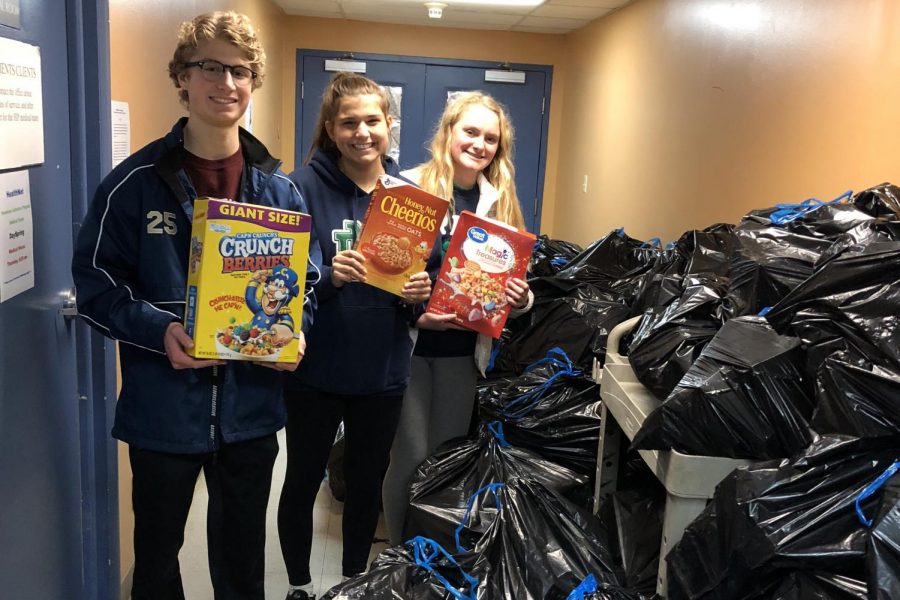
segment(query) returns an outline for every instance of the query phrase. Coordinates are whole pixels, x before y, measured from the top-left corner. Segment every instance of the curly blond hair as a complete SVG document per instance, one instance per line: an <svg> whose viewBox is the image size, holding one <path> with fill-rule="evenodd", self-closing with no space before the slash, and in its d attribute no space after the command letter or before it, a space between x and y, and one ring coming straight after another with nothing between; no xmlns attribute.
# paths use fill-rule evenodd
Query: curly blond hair
<svg viewBox="0 0 900 600"><path fill-rule="evenodd" d="M451 154L452 129L470 107L480 105L498 115L500 135L497 151L492 161L482 172L489 183L500 193L491 216L517 228L524 229L525 223L516 192L513 153L514 130L507 112L499 102L489 95L477 91L458 94L448 102L430 144L431 159L418 167L421 187L431 193L450 200L454 211L453 201L454 167Z"/></svg>
<svg viewBox="0 0 900 600"><path fill-rule="evenodd" d="M265 77L265 67L266 57L265 52L250 19L245 15L232 11L217 11L199 15L193 19L182 23L179 29L177 46L168 65L168 75L178 89L179 99L186 107L189 101L186 90L181 88L179 77L184 72L186 63L191 61L193 53L202 42L218 39L231 43L240 49L248 62L251 69L258 74L251 84L253 91L261 86Z"/></svg>

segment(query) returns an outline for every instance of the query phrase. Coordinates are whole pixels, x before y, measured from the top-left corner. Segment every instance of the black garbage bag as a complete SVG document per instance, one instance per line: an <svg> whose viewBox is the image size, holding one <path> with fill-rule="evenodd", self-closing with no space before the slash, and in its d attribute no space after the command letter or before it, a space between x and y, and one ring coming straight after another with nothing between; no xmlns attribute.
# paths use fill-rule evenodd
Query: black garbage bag
<svg viewBox="0 0 900 600"><path fill-rule="evenodd" d="M693 276L695 281L700 280L727 278L730 272L730 266L735 225L719 223L702 230L693 230L685 232L678 240L664 248L651 248L648 252L652 260L651 266L642 278L632 303L633 317L651 310L655 319L673 302L681 297L689 283L686 279ZM639 328L629 343L636 343L640 329Z"/></svg>
<svg viewBox="0 0 900 600"><path fill-rule="evenodd" d="M844 436L822 436L800 455L790 460L761 462L734 471L718 485L715 495L704 512L688 526L681 540L667 555L669 599L714 600L745 599L752 590L770 589L792 571L819 571L865 582L865 565L869 533L854 509L857 499L900 455L900 441L886 438L861 439ZM860 509L874 515L882 498L876 494L861 502Z"/></svg>
<svg viewBox="0 0 900 600"><path fill-rule="evenodd" d="M645 597L640 594L631 592L618 586L597 581L594 575L590 574L579 583L571 573L565 576L551 588L544 600L644 600Z"/></svg>
<svg viewBox="0 0 900 600"><path fill-rule="evenodd" d="M819 258L815 267L818 268L842 253L850 250L857 251L871 244L881 242L895 242L900 241L900 221L886 221L878 219L870 222L863 223L836 238L825 252Z"/></svg>
<svg viewBox="0 0 900 600"><path fill-rule="evenodd" d="M853 204L859 209L875 217L883 217L891 219L900 219L900 188L891 184L886 182L863 191L857 194L853 199Z"/></svg>
<svg viewBox="0 0 900 600"><path fill-rule="evenodd" d="M868 600L866 582L847 577L823 572L809 571L795 571L786 574L782 580L769 588L747 598L755 600Z"/></svg>
<svg viewBox="0 0 900 600"><path fill-rule="evenodd" d="M552 239L543 234L538 236L533 252L530 273L535 276L547 276L554 275L567 266L569 262L584 250L580 246L571 242Z"/></svg>
<svg viewBox="0 0 900 600"><path fill-rule="evenodd" d="M900 476L895 476L884 488L881 511L874 521L867 560L868 578L868 586L872 600L890 600L900 598L900 480Z"/></svg>
<svg viewBox="0 0 900 600"><path fill-rule="evenodd" d="M871 437L900 435L900 372L876 365L858 366L847 353L838 351L826 358L819 368L816 381L816 408L811 421L811 428L820 433L839 433L861 437Z"/></svg>
<svg viewBox="0 0 900 600"><path fill-rule="evenodd" d="M465 526L467 519L460 526L458 552L471 550L473 565L470 572L482 581L478 596L491 600L543 600L559 579L571 573L579 581L592 572L599 582L615 585L621 585L610 551L607 535L593 515L573 505L559 494L537 482L515 479L502 484L495 484L489 488L496 496L498 508L493 521L484 533L471 536Z"/></svg>
<svg viewBox="0 0 900 600"><path fill-rule="evenodd" d="M589 371L595 357L602 362L605 356L608 334L616 325L630 317L630 310L623 297L602 290L590 284L554 278L543 278L530 281L531 288L535 295L535 302L530 312L517 318L509 320L491 369L492 373L520 374L529 365L543 357L554 347L560 347L582 369Z"/></svg>
<svg viewBox="0 0 900 600"><path fill-rule="evenodd" d="M773 208L751 211L736 228L730 287L726 303L730 317L758 314L762 310L774 305L812 274L816 265L823 257L835 252L834 243L844 246L857 243L873 235L880 222L871 212L862 209L853 203L845 202L851 196L849 192L827 203L813 199L797 204L780 204Z"/></svg>
<svg viewBox="0 0 900 600"><path fill-rule="evenodd" d="M727 278L711 279L690 276L686 281L687 286L681 297L670 304L661 314L646 313L635 329L634 339L628 353L630 363L638 379L659 398L663 399L672 391L724 322L722 310L722 298L727 286Z"/></svg>
<svg viewBox="0 0 900 600"><path fill-rule="evenodd" d="M864 223L872 221L875 217L848 201L853 193L849 191L826 203L812 198L799 203L778 204L773 207L751 211L744 217L744 221L755 221L760 223L778 225L793 233L808 237L832 239Z"/></svg>
<svg viewBox="0 0 900 600"><path fill-rule="evenodd" d="M627 235L620 229L611 232L591 245L569 262L567 266L556 274L555 278L589 284L603 291L611 293L618 298L623 298L626 304L630 304L639 286L643 276L652 266L656 253L652 245Z"/></svg>
<svg viewBox="0 0 900 600"><path fill-rule="evenodd" d="M687 259L684 271L685 275L716 277L729 277L734 238L735 224L718 223L701 230L688 231L676 242L676 246L683 246Z"/></svg>
<svg viewBox="0 0 900 600"><path fill-rule="evenodd" d="M764 459L790 456L808 446L812 439L808 424L813 411L812 389L803 379L803 353L800 339L778 335L761 317L741 317L727 322L716 334L665 401L648 416L632 440L632 448L666 450L673 449L686 454L751 459Z"/></svg>
<svg viewBox="0 0 900 600"><path fill-rule="evenodd" d="M410 504L404 529L404 539L419 535L430 537L445 547L452 547L454 527L462 520L468 500L474 492L493 481L503 481L518 477L537 481L549 488L557 490L581 506L587 506L592 496L590 478L542 458L530 450L513 446L506 441L501 422L480 425L475 439L452 440L444 444L419 466L410 483ZM475 520L469 523L469 528L482 531L488 526L477 519L481 511L475 510Z"/></svg>
<svg viewBox="0 0 900 600"><path fill-rule="evenodd" d="M612 497L617 529L618 546L624 569L624 584L630 590L650 594L654 592L656 588L659 565L665 503L665 493L648 493L643 490L625 490L615 492Z"/></svg>
<svg viewBox="0 0 900 600"><path fill-rule="evenodd" d="M654 309L667 306L677 299L682 295L684 274L689 262L690 257L685 248L684 244L675 243L667 247L656 250L651 266L640 282L631 305L631 316L637 316Z"/></svg>
<svg viewBox="0 0 900 600"><path fill-rule="evenodd" d="M812 236L794 232L785 227L747 218L735 230L730 283L726 300L730 316L755 315L765 308L773 306L813 273L815 262L832 246L832 239Z"/></svg>
<svg viewBox="0 0 900 600"><path fill-rule="evenodd" d="M807 351L806 373L813 378L824 360L835 352L843 351L851 362L861 366L875 364L895 370L900 369L900 267L900 242L878 242L849 248L822 264L812 276L792 291L765 316L777 331L797 336L803 340Z"/></svg>
<svg viewBox="0 0 900 600"><path fill-rule="evenodd" d="M417 537L402 545L386 549L375 559L367 572L351 578L334 587L323 596L322 600L395 600L399 599L432 600L476 600L479 583L477 579L465 571L448 551L432 540Z"/></svg>
<svg viewBox="0 0 900 600"><path fill-rule="evenodd" d="M666 498L666 489L638 452L632 450L619 453L616 489L610 493L601 487L601 500L597 515L609 535L617 564L622 565L624 586L629 590L650 594L656 589ZM564 589L570 589L574 583L570 581Z"/></svg>
<svg viewBox="0 0 900 600"><path fill-rule="evenodd" d="M558 349L552 349L546 357L534 363L520 376L495 380L477 390L480 419L488 422L501 420L507 441L515 446L529 449L544 458L579 473L593 477L595 473L600 426L600 408L599 385L572 364L567 355Z"/></svg>

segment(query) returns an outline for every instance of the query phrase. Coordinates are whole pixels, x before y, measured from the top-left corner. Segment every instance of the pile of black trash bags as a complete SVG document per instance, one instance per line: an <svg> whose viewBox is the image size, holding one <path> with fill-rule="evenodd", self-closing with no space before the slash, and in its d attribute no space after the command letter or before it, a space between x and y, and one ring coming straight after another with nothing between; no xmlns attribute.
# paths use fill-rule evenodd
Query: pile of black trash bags
<svg viewBox="0 0 900 600"><path fill-rule="evenodd" d="M813 435L835 433L863 437L900 436L900 189L886 183L851 197L849 193L829 203L811 201L750 212L738 226L720 225L686 234L660 256L651 271L661 290L646 307L626 350L637 378L663 402L645 422L633 441L635 449L676 450L683 453L749 459L772 459L792 456L809 446Z"/></svg>
<svg viewBox="0 0 900 600"><path fill-rule="evenodd" d="M556 600L623 600L654 597L658 560L668 561L668 598L700 600L900 599L900 476L892 477L900 467L900 188L885 183L858 194L751 211L738 225L720 224L687 233L668 247L614 230L585 249L541 235L536 244L530 282L536 300L532 311L507 323L488 376L478 389L479 422L470 438L448 442L420 466L411 484L406 543L381 553L367 573L336 586L325 598ZM662 401L634 437L627 481L595 517L591 514L601 413L598 385L590 376L593 363L604 359L609 331L633 315L642 318L617 351L628 356L637 378ZM712 501L665 558L658 555L666 493L635 453L636 449L758 460L722 480Z"/></svg>
<svg viewBox="0 0 900 600"><path fill-rule="evenodd" d="M854 196L848 194L829 203L813 201L750 212L737 227L718 226L682 237L654 271L671 275L671 264L682 261L680 293L648 307L625 349L638 379L662 401L635 436L631 447L757 460L748 467L736 470L720 483L711 502L666 557L670 600L900 599L900 476L900 377L900 188L884 183Z"/></svg>
<svg viewBox="0 0 900 600"><path fill-rule="evenodd" d="M517 376L491 379L478 389L480 421L472 437L448 441L420 465L410 485L410 507L405 528L407 543L381 552L366 573L336 586L324 597L332 599L429 599L566 600L589 576L595 583L592 598L635 600L649 597L628 584L628 574L621 564L618 536L591 511L600 421L598 385L560 349L553 349Z"/></svg>

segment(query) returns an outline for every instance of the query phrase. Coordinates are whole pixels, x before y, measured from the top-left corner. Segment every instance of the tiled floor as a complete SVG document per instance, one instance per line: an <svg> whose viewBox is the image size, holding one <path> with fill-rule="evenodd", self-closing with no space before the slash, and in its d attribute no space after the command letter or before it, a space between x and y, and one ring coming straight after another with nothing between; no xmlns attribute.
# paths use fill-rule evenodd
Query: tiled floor
<svg viewBox="0 0 900 600"><path fill-rule="evenodd" d="M341 524L343 504L333 500L327 485L324 481L316 502L314 517L314 533L311 564L313 583L319 596L341 580ZM185 543L180 554L182 576L187 600L214 600L208 570L205 525L207 493L202 475L197 486L185 533ZM288 580L280 549L277 527L277 504L284 476L285 457L284 431L279 433L280 452L276 461L267 517L266 572L266 600L283 600L286 594ZM382 539L387 538L386 528L381 518L375 536ZM374 544L369 560L386 548L386 544Z"/></svg>

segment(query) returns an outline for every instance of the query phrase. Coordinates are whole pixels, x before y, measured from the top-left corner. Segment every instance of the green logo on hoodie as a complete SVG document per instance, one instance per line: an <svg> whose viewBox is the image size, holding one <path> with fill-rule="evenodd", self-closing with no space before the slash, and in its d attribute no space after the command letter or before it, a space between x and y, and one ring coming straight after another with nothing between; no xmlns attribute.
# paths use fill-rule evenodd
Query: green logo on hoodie
<svg viewBox="0 0 900 600"><path fill-rule="evenodd" d="M351 219L344 219L342 222L342 229L334 229L332 232L332 241L335 243L336 253L346 250L351 250L357 238L358 238L361 227L360 223Z"/></svg>

